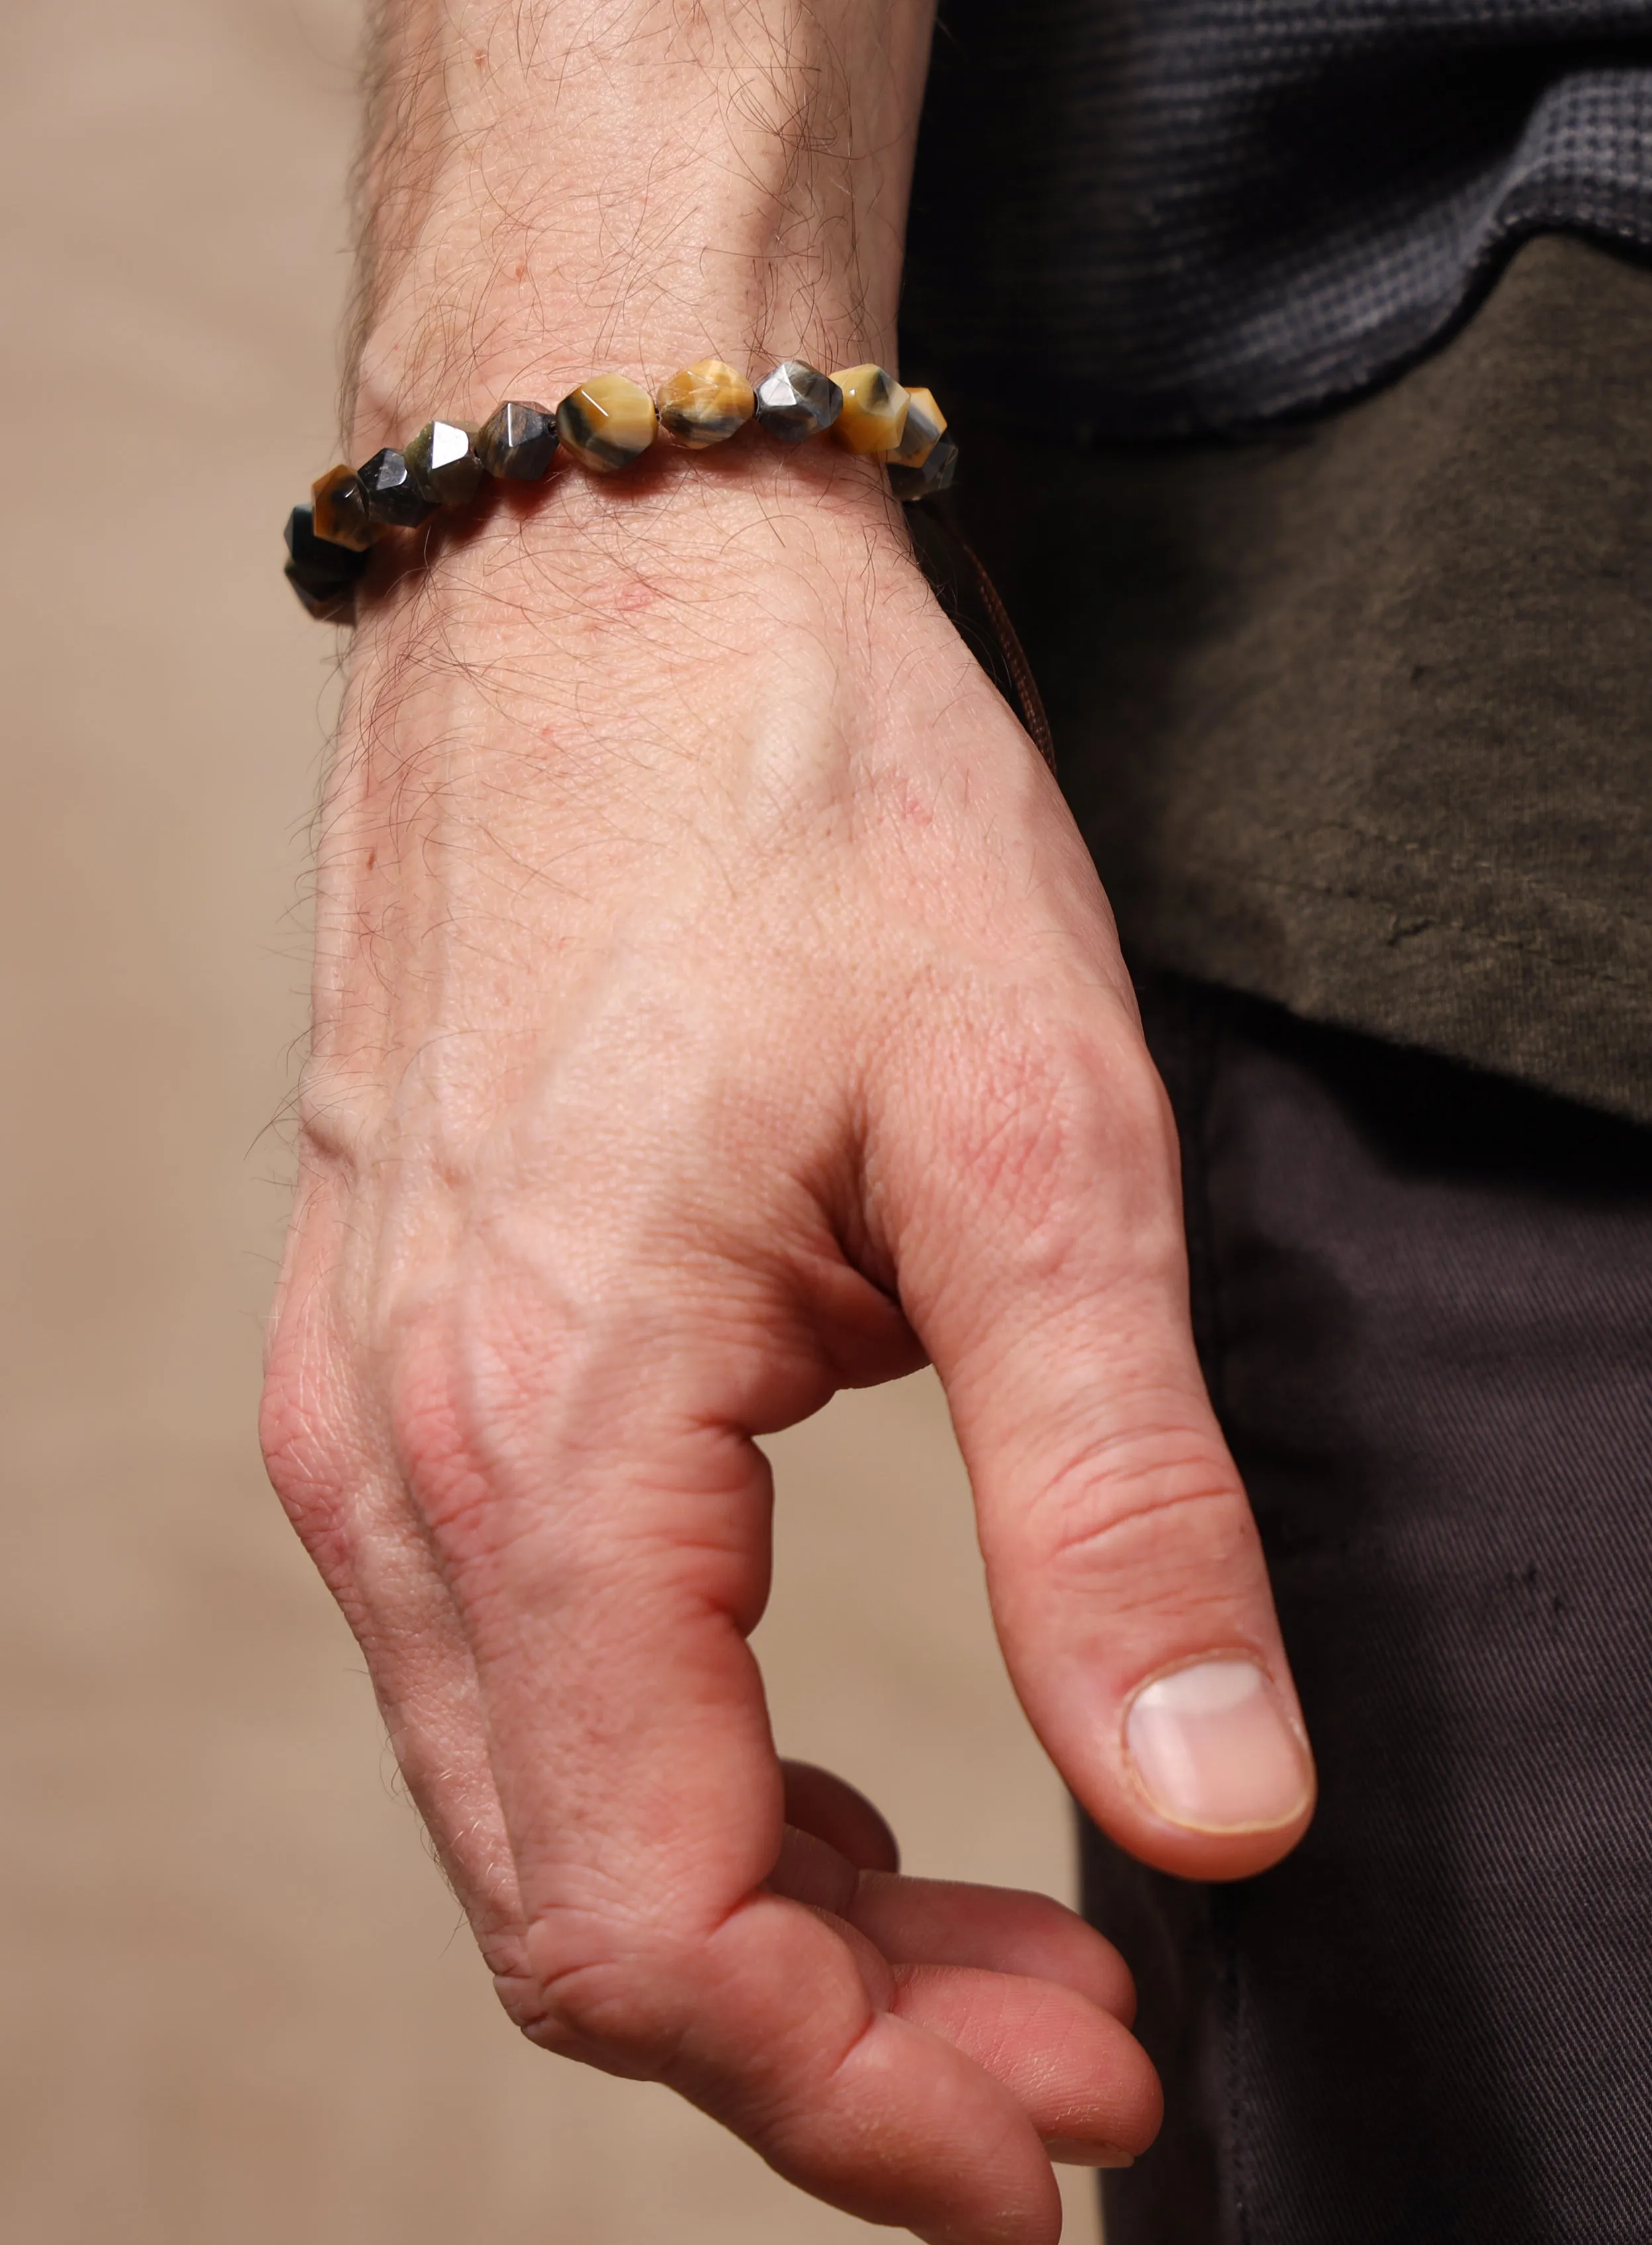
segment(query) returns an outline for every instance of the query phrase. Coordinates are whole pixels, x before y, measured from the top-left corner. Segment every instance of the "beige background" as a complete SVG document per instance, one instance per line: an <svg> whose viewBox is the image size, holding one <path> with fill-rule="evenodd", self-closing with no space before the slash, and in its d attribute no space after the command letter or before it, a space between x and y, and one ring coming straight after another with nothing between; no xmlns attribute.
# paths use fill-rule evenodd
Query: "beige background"
<svg viewBox="0 0 1652 2245"><path fill-rule="evenodd" d="M11 0L0 14L3 285L4 857L4 1523L0 1919L4 1968L0 2235L11 2245L840 2245L862 2227L798 2200L739 2147L667 2096L561 2068L519 2045L501 2018L392 1780L358 1657L267 1494L252 1437L261 1319L278 1242L288 1157L280 1120L302 1019L306 834L328 699L331 634L308 623L278 578L283 512L329 457L356 24L349 0ZM1063 1802L999 1676L978 1585L963 1482L932 1386L850 1400L775 1447L782 1473L779 1590L762 1639L782 1744L840 1766L894 1813L915 1868L1066 1888L1070 1860ZM1087 2182L1073 2180L1070 2237L1093 2236Z"/></svg>

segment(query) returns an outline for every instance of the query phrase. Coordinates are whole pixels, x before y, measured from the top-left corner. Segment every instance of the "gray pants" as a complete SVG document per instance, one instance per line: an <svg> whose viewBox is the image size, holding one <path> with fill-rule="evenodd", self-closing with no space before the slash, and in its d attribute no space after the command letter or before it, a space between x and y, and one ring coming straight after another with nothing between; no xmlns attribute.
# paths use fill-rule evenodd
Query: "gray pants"
<svg viewBox="0 0 1652 2245"><path fill-rule="evenodd" d="M1652 1134L1441 1061L1298 1023L1271 1009L1194 985L1148 981L1143 1009L1181 1124L1196 1326L1212 1394L1254 1501L1323 1780L1322 1808L1303 1846L1279 1869L1233 1888L1194 1888L1143 1870L1087 1834L1087 1907L1138 1972L1142 2037L1165 2076L1170 2115L1159 2146L1105 2186L1108 2245L1647 2245L1652 2224Z"/></svg>

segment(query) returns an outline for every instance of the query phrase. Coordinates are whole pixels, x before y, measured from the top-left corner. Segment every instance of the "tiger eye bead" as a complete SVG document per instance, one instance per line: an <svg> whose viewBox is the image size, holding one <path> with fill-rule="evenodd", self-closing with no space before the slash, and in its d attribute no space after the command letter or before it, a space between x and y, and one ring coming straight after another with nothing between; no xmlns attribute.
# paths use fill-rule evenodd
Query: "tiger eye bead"
<svg viewBox="0 0 1652 2245"><path fill-rule="evenodd" d="M755 417L766 431L784 442L800 443L823 432L836 422L843 406L843 395L835 381L802 361L784 361L755 388Z"/></svg>
<svg viewBox="0 0 1652 2245"><path fill-rule="evenodd" d="M946 418L928 388L915 387L910 390L908 410L901 438L890 455L890 464L911 468L922 467L947 427Z"/></svg>
<svg viewBox="0 0 1652 2245"><path fill-rule="evenodd" d="M312 487L314 526L316 538L354 552L365 552L372 542L372 526L369 514L366 495L355 471L341 465L316 480Z"/></svg>
<svg viewBox="0 0 1652 2245"><path fill-rule="evenodd" d="M660 422L672 437L687 449L703 449L730 438L752 417L755 404L754 390L745 377L725 362L711 358L680 370L661 385L655 400Z"/></svg>
<svg viewBox="0 0 1652 2245"><path fill-rule="evenodd" d="M479 492L486 472L477 454L473 433L463 425L438 419L427 424L405 449L404 459L417 487L426 499L441 506L454 507L468 503Z"/></svg>
<svg viewBox="0 0 1652 2245"><path fill-rule="evenodd" d="M399 527L416 527L436 511L435 505L422 493L403 452L385 447L355 471L367 501L369 519L376 523Z"/></svg>
<svg viewBox="0 0 1652 2245"><path fill-rule="evenodd" d="M539 481L547 474L559 442L552 410L535 403L513 401L500 404L484 426L477 440L477 453L487 473L498 479L523 482Z"/></svg>
<svg viewBox="0 0 1652 2245"><path fill-rule="evenodd" d="M832 432L838 442L853 453L884 454L893 451L900 442L908 410L909 393L886 370L871 363L842 371L832 377L843 393L842 409Z"/></svg>
<svg viewBox="0 0 1652 2245"><path fill-rule="evenodd" d="M599 473L610 473L626 467L653 443L657 425L654 404L645 390L621 374L611 373L592 376L563 398L557 410L557 429L561 440L584 465Z"/></svg>
<svg viewBox="0 0 1652 2245"><path fill-rule="evenodd" d="M891 462L889 467L889 482L894 496L905 502L924 499L951 487L958 465L958 446L949 432L941 433L920 465L915 467Z"/></svg>

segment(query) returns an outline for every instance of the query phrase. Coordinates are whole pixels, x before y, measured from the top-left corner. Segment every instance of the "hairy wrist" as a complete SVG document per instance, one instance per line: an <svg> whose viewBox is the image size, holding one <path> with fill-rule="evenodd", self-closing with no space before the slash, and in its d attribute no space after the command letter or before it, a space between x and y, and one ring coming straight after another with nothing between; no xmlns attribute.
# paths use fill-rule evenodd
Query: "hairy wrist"
<svg viewBox="0 0 1652 2245"><path fill-rule="evenodd" d="M776 959L797 940L797 921L830 905L843 853L892 846L981 742L960 743L991 697L968 652L935 605L890 504L829 489L784 504L761 484L693 480L625 509L572 476L520 524L484 521L375 600L352 650L349 689L326 794L320 848L315 1048L322 1104L349 1109L346 1079L390 1077L455 1006L478 1034L452 1061L490 1082L534 1045L543 1014L613 948L677 957L694 930L728 924L736 953Z"/></svg>
<svg viewBox="0 0 1652 2245"><path fill-rule="evenodd" d="M792 449L747 435L712 452L689 453L664 444L653 447L620 478L599 478L562 465L538 485L491 484L472 505L378 546L351 657L354 673L421 658L432 644L464 654L499 639L558 645L569 658L590 661L599 643L613 656L636 639L636 620L658 607L721 616L719 648L774 650L775 630L804 626L843 649L881 637L890 601L909 584L927 600L901 505L891 496L880 463L823 443ZM685 639L680 658L692 660L696 649Z"/></svg>
<svg viewBox="0 0 1652 2245"><path fill-rule="evenodd" d="M782 791L813 769L835 790L880 748L896 705L938 661L967 675L974 662L937 607L874 465L824 449L802 463L751 445L745 465L662 456L620 491L570 471L518 503L510 493L411 542L404 568L375 590L355 641L330 800L353 799L397 825L430 808L444 818L460 801L509 801L504 820L517 832L622 844L680 820L685 797L703 803L772 752Z"/></svg>
<svg viewBox="0 0 1652 2245"><path fill-rule="evenodd" d="M652 387L680 364L717 355L758 366L789 355L830 365L891 357L908 186L926 59L931 0L700 0L693 9L648 0L383 0L377 26L376 89L361 169L362 250L351 424L356 448L391 440L434 410L476 415L504 394L554 398L599 365L620 365Z"/></svg>

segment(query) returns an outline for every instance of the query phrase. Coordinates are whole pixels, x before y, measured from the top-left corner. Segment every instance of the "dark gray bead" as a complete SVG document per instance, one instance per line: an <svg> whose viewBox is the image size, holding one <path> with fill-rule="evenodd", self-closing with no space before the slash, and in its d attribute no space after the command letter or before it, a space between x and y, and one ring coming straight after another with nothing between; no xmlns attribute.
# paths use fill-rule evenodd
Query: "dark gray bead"
<svg viewBox="0 0 1652 2245"><path fill-rule="evenodd" d="M285 536L289 558L284 573L298 597L311 614L334 621L349 621L353 612L355 586L368 566L369 556L316 536L312 507L295 507L288 520Z"/></svg>
<svg viewBox="0 0 1652 2245"><path fill-rule="evenodd" d="M958 464L958 446L950 432L944 431L938 438L923 464L916 467L890 463L888 472L890 488L895 497L905 502L917 501L945 491L952 485Z"/></svg>
<svg viewBox="0 0 1652 2245"><path fill-rule="evenodd" d="M355 621L355 587L352 585L312 586L290 562L285 566L284 574L307 613L315 619L349 626Z"/></svg>
<svg viewBox="0 0 1652 2245"><path fill-rule="evenodd" d="M837 419L843 405L843 392L829 376L801 361L782 362L755 389L755 418L768 433L784 442L799 443L825 431Z"/></svg>
<svg viewBox="0 0 1652 2245"><path fill-rule="evenodd" d="M443 507L457 507L473 499L483 485L485 471L477 452L474 432L460 424L437 419L426 424L405 449L404 460L417 486L426 499Z"/></svg>
<svg viewBox="0 0 1652 2245"><path fill-rule="evenodd" d="M369 517L376 521L400 527L416 527L436 511L436 505L419 490L403 452L386 447L355 471L367 501Z"/></svg>
<svg viewBox="0 0 1652 2245"><path fill-rule="evenodd" d="M370 557L365 551L359 552L320 538L315 532L313 508L308 505L295 506L288 520L285 535L291 564L317 578L348 583L354 582L366 571Z"/></svg>
<svg viewBox="0 0 1652 2245"><path fill-rule="evenodd" d="M484 424L477 441L477 451L488 473L498 479L529 482L540 480L547 474L559 444L555 417L550 409L532 402L502 403Z"/></svg>

